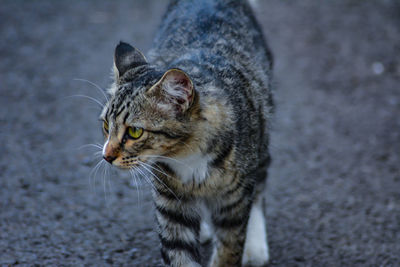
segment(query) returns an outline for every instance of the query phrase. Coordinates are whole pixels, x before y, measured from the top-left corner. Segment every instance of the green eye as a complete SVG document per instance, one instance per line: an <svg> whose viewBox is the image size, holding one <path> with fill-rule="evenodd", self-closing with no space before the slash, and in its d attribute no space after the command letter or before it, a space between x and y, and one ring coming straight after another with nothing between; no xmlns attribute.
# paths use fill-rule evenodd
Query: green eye
<svg viewBox="0 0 400 267"><path fill-rule="evenodd" d="M128 127L128 131L127 132L129 136L130 137L134 139L137 139L141 137L143 133L143 128L132 127Z"/></svg>
<svg viewBox="0 0 400 267"><path fill-rule="evenodd" d="M110 132L109 131L109 126L107 122L105 121L103 121L103 128L106 133Z"/></svg>

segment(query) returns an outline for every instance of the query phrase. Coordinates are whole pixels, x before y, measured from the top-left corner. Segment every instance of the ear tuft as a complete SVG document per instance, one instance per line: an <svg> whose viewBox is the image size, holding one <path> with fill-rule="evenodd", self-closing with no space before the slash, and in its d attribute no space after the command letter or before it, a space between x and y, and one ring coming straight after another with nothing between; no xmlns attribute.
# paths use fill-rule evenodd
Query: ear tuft
<svg viewBox="0 0 400 267"><path fill-rule="evenodd" d="M182 113L189 109L193 102L194 98L194 87L192 82L188 75L184 71L177 69L169 69L163 76L155 87L161 89L162 101L166 104L177 113Z"/></svg>
<svg viewBox="0 0 400 267"><path fill-rule="evenodd" d="M142 65L147 64L146 60L143 54L138 50L127 43L121 42L116 46L114 56L114 66L116 70L116 73L115 73L117 77L121 77L126 71L132 68Z"/></svg>

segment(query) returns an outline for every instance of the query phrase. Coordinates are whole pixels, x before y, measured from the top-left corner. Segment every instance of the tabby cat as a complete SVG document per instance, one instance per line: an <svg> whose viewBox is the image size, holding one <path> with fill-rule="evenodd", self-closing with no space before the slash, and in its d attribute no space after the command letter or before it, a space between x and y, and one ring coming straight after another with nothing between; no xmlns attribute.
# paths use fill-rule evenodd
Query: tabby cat
<svg viewBox="0 0 400 267"><path fill-rule="evenodd" d="M110 90L110 98L101 115L106 140L103 149L103 158L114 166L144 174L146 170L152 182L156 216L161 244L161 255L166 266L201 266L203 261L200 254L201 243L209 238L213 240L213 252L208 266L264 266L269 259L264 212L264 189L270 157L268 152L270 116L272 112L271 81L272 59L259 26L247 1L233 0L178 0L171 2L163 19L148 59L134 47L122 42L115 48L114 63L115 81Z"/></svg>

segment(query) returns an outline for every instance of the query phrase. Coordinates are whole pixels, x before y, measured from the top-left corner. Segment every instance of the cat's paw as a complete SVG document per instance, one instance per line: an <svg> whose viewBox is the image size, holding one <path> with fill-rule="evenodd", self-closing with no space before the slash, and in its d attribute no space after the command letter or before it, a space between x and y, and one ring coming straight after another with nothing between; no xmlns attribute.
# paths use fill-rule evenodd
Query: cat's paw
<svg viewBox="0 0 400 267"><path fill-rule="evenodd" d="M248 267L258 267L267 266L269 259L269 255L268 246L266 242L253 242L256 240L252 240L252 242L249 242L245 248L243 255L242 264L243 266Z"/></svg>
<svg viewBox="0 0 400 267"><path fill-rule="evenodd" d="M243 256L242 265L245 267L264 267L268 265L269 260L269 256L268 251L257 251L259 252L255 253L249 255L249 253L245 253Z"/></svg>

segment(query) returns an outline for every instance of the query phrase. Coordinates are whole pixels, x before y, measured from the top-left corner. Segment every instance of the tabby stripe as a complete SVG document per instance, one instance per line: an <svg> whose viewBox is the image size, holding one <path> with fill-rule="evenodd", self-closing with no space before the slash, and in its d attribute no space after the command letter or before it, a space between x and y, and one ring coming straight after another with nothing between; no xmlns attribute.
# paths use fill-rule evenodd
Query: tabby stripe
<svg viewBox="0 0 400 267"><path fill-rule="evenodd" d="M110 114L113 107L114 106L108 107L108 110L107 110L105 118L110 118Z"/></svg>
<svg viewBox="0 0 400 267"><path fill-rule="evenodd" d="M123 124L125 124L127 119L129 115L129 112L127 112L124 117L123 122Z"/></svg>
<svg viewBox="0 0 400 267"><path fill-rule="evenodd" d="M250 192L249 191L244 189L238 199L237 199L231 203L224 206L219 209L220 213L225 213L232 210L233 208L237 206L244 201L245 201L245 197L246 199L250 194Z"/></svg>
<svg viewBox="0 0 400 267"><path fill-rule="evenodd" d="M169 220L182 225L193 230L197 233L200 229L200 224L199 219L192 216L185 216L179 213L160 207L157 204L156 207L157 211Z"/></svg>
<svg viewBox="0 0 400 267"><path fill-rule="evenodd" d="M242 187L242 184L240 179L237 179L235 186L224 193L223 192L223 196L230 195L234 193Z"/></svg>
<svg viewBox="0 0 400 267"><path fill-rule="evenodd" d="M155 183L158 195L167 199L170 201L187 201L191 199L186 196L187 195L173 194L172 192L165 188L166 187L157 181L154 181Z"/></svg>
<svg viewBox="0 0 400 267"><path fill-rule="evenodd" d="M246 219L241 216L238 215L239 218L228 218L218 219L214 218L213 221L214 225L220 228L236 228L241 226L244 225L247 219L246 217Z"/></svg>
<svg viewBox="0 0 400 267"><path fill-rule="evenodd" d="M146 128L146 131L156 134L160 134L165 136L171 139L178 139L182 137L183 136L171 134L164 131L158 130L147 130Z"/></svg>
<svg viewBox="0 0 400 267"><path fill-rule="evenodd" d="M169 190L162 188L164 189L157 188L157 193L161 196L169 200L183 200L185 199L180 196L176 195L175 195L171 192ZM164 187L161 185L160 183L160 187Z"/></svg>
<svg viewBox="0 0 400 267"><path fill-rule="evenodd" d="M252 100L254 97L252 93L250 91L246 90L241 90L242 94L243 93L242 98L238 99L243 105L245 101L248 104L244 105L247 106L247 109L249 113L253 113L257 110L256 109ZM236 66L232 66L232 67L236 74L239 79L240 79L241 83L241 87L246 88L248 88L249 87L251 83L250 80L251 78L246 76L241 69Z"/></svg>
<svg viewBox="0 0 400 267"><path fill-rule="evenodd" d="M161 255L165 264L170 265L171 263L170 259L166 252L165 253L164 249L161 249Z"/></svg>
<svg viewBox="0 0 400 267"><path fill-rule="evenodd" d="M217 153L217 156L211 163L212 166L217 168L221 168L224 161L228 156L232 150L233 148L233 142L230 138L227 144L225 143L227 140L224 142L222 150Z"/></svg>
<svg viewBox="0 0 400 267"><path fill-rule="evenodd" d="M124 110L126 108L122 107L121 106L120 110L118 110L115 116L115 118L119 116Z"/></svg>
<svg viewBox="0 0 400 267"><path fill-rule="evenodd" d="M164 248L170 250L183 250L188 252L192 255L193 259L197 262L200 262L200 254L196 244L192 244L185 242L181 240L168 240L161 236L160 237L161 243L163 247Z"/></svg>
<svg viewBox="0 0 400 267"><path fill-rule="evenodd" d="M176 176L175 172L171 169L169 165L163 162L159 162L158 160L157 164L168 174L175 177Z"/></svg>

